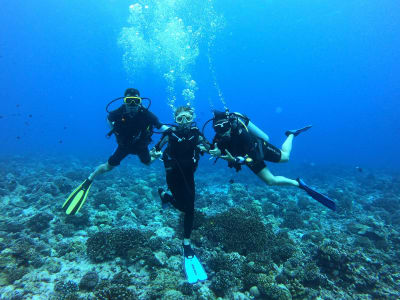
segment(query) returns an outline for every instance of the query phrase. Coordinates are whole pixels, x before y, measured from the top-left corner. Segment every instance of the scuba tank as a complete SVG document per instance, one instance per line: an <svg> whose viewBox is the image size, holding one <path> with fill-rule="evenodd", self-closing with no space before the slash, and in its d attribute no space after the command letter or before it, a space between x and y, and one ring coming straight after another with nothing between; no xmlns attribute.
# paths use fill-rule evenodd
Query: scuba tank
<svg viewBox="0 0 400 300"><path fill-rule="evenodd" d="M253 123L249 120L247 127L249 131L252 135L261 139L266 142L269 142L269 136L259 128Z"/></svg>

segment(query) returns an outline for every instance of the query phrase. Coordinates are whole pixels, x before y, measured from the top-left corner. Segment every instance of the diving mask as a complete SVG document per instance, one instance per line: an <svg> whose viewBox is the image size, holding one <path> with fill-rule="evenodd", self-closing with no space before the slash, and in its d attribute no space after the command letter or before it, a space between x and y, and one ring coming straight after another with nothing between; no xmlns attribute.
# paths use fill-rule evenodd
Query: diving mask
<svg viewBox="0 0 400 300"><path fill-rule="evenodd" d="M189 113L182 113L175 117L176 123L181 124L185 124L190 123L192 122L194 118L193 114Z"/></svg>
<svg viewBox="0 0 400 300"><path fill-rule="evenodd" d="M225 119L225 120L218 121L217 123L213 124L213 127L216 133L221 135L227 132L231 127L231 125L229 121Z"/></svg>
<svg viewBox="0 0 400 300"><path fill-rule="evenodd" d="M134 97L130 96L127 96L129 97L124 97L124 103L130 105L140 105L142 102L142 98L140 97L132 96Z"/></svg>

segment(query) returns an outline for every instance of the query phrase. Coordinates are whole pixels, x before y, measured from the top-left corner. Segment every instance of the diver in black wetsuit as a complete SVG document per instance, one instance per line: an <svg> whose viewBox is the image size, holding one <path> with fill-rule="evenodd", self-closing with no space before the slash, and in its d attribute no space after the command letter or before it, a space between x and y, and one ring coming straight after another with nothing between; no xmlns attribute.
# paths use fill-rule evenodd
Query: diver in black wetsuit
<svg viewBox="0 0 400 300"><path fill-rule="evenodd" d="M148 165L151 163L151 157L148 148L154 128L165 130L169 127L161 124L156 116L147 108L142 106L142 99L150 99L146 98L141 98L139 90L132 88L128 88L125 92L124 97L120 97L112 101L107 105L106 109L108 113L107 120L112 130L108 134L108 136L115 134L118 146L113 154L109 157L108 161L98 166L81 185L72 192L62 206L67 214L77 214L85 202L91 186L94 180L99 175L111 171L114 167L118 166L125 157L131 154L137 155L142 163ZM108 106L115 101L123 99L124 103L117 109L112 111L108 111Z"/></svg>
<svg viewBox="0 0 400 300"><path fill-rule="evenodd" d="M290 179L283 176L276 176L271 173L267 167L264 161L268 161L278 163L289 161L293 139L301 133L306 131L311 128L311 125L295 130L286 131L287 138L280 149L276 147L268 142L268 136L253 124L252 124L248 118L238 113L234 113L214 111L213 123L213 127L216 134L213 140L213 145L209 152L212 156L223 158L228 161L228 167L234 167L238 172L242 165L246 165L263 181L269 185L276 185L295 186L300 188L307 192L310 196L332 210L336 209L335 203L325 196L317 192L305 184L303 180L299 178L296 180Z"/></svg>
<svg viewBox="0 0 400 300"><path fill-rule="evenodd" d="M166 148L162 155L163 160L166 172L166 179L168 187L172 194L166 193L163 189L159 188L159 192L162 202L164 208L169 202L177 209L184 213L184 240L183 244L185 257L190 257L195 256L190 245L190 237L193 227L194 211L195 189L194 174L197 168L201 152L208 151L210 146L199 130L193 122L195 116L192 108L184 106L178 108L175 112L175 120L178 126L174 126L165 131L161 139L151 151L151 156L156 157L161 156L161 149L167 144Z"/></svg>
<svg viewBox="0 0 400 300"><path fill-rule="evenodd" d="M154 128L166 130L168 127L160 123L157 117L146 108L142 106L142 99L139 90L133 88L129 88L125 91L124 98L124 103L118 109L108 112L107 121L111 129L107 136L115 135L118 146L114 152L109 158L107 162L98 166L94 172L88 177L91 182L96 176L109 171L120 164L125 157L131 154L137 155L143 164L148 165L151 163L151 157L148 148Z"/></svg>

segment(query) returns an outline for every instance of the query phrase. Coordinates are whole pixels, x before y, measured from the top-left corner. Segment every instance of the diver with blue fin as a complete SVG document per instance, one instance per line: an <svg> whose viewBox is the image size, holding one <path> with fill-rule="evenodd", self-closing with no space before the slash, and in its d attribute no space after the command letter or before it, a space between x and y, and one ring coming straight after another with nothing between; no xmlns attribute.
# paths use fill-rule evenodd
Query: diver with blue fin
<svg viewBox="0 0 400 300"><path fill-rule="evenodd" d="M204 269L191 246L190 238L193 227L194 215L195 187L194 174L197 168L201 153L202 154L210 149L210 145L196 126L194 122L195 115L193 109L188 106L181 106L176 109L174 113L175 121L177 125L173 125L164 132L160 140L151 151L152 158L157 158L162 157L166 172L166 182L171 193L166 192L161 188L158 189L163 209L170 204L175 208L184 213L184 234L183 245L184 268L187 279L189 283L193 284L199 281L203 281L207 279L207 275ZM161 150L166 146L164 152Z"/></svg>
<svg viewBox="0 0 400 300"><path fill-rule="evenodd" d="M293 139L300 134L310 129L311 125L299 129L286 131L286 139L280 149L269 143L269 137L257 127L244 115L237 113L214 111L214 117L205 123L203 129L212 120L212 125L215 132L215 136L212 143L213 145L209 152L214 157L224 159L228 161L228 166L234 168L239 171L244 164L263 181L269 185L294 186L298 187L305 191L308 195L322 204L332 210L336 210L336 205L332 200L308 186L302 179L293 180L282 176L274 176L267 167L264 161L279 163L289 161Z"/></svg>
<svg viewBox="0 0 400 300"><path fill-rule="evenodd" d="M152 158L149 152L148 146L152 140L153 129L156 128L165 131L168 127L160 123L158 119L149 109L152 101L148 98L140 97L140 91L134 88L127 88L124 94L124 97L120 97L113 100L105 107L108 114L107 119L109 125L111 129L107 136L115 135L118 146L107 162L100 165L89 176L86 180L73 191L64 203L62 207L66 213L74 215L79 212L85 202L94 179L99 175L111 171L114 167L118 166L125 157L131 154L137 155L143 164L150 165ZM108 109L111 104L123 98L123 104L118 108L111 111ZM146 100L150 103L145 108L142 104L142 100Z"/></svg>

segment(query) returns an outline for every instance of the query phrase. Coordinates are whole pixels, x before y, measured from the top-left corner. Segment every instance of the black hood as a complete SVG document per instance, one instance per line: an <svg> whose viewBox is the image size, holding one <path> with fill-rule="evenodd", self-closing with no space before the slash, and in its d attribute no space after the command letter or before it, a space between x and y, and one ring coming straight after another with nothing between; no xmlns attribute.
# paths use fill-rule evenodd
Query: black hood
<svg viewBox="0 0 400 300"><path fill-rule="evenodd" d="M221 120L226 119L227 119L227 113L225 112L220 111L216 110L214 110L213 113L214 114L213 123L214 124Z"/></svg>

